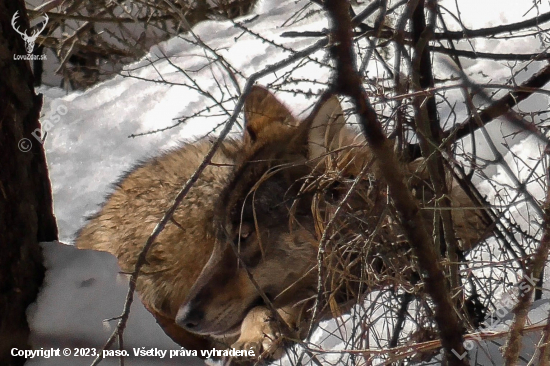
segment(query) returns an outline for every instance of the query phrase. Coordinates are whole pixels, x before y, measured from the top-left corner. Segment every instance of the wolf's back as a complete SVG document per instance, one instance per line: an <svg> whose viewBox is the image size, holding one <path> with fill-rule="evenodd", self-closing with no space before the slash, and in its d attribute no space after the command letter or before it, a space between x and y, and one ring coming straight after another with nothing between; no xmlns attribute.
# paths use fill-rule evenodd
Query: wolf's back
<svg viewBox="0 0 550 366"><path fill-rule="evenodd" d="M94 215L77 236L76 247L83 249L92 249L110 252L118 258L121 269L126 272L132 272L138 257L147 239L170 206L178 192L201 163L212 145L212 141L203 141L185 145L139 165L131 171L116 184L114 190L98 213ZM210 255L213 247L212 228L213 209L214 201L227 182L239 143L229 140L224 143L212 160L212 164L205 169L173 216L173 219L160 234L148 253L147 261L140 274L137 285L143 302L149 309L173 318L178 309Z"/></svg>

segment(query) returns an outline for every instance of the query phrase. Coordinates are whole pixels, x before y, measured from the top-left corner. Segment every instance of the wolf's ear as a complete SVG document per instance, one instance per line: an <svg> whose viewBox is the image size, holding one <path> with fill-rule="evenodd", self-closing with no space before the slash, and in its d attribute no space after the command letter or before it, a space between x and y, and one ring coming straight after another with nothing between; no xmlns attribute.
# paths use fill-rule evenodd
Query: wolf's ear
<svg viewBox="0 0 550 366"><path fill-rule="evenodd" d="M316 159L339 147L345 121L342 108L338 98L334 95L329 95L322 98L306 121L309 126L308 147L309 159Z"/></svg>
<svg viewBox="0 0 550 366"><path fill-rule="evenodd" d="M273 94L263 87L257 86L253 86L251 91L245 100L244 110L245 118L245 141L248 143L255 143L259 141L265 142L274 141L282 134L288 132L289 129L295 128L297 124L295 119L290 112Z"/></svg>

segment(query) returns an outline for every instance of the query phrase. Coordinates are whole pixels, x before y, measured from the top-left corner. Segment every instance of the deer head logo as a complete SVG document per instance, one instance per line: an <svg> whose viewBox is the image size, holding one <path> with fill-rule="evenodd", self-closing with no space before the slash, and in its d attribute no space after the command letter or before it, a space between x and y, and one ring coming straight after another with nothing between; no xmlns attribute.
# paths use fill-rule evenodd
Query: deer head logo
<svg viewBox="0 0 550 366"><path fill-rule="evenodd" d="M49 18L45 13L44 16L44 20L42 26L40 30L34 30L31 36L27 35L27 31L23 32L19 31L18 27L16 25L16 21L19 16L17 10L12 19L11 23L14 30L19 34L20 34L25 42L26 49L29 54L33 52L34 45L36 40L38 36L45 28L48 22Z"/></svg>

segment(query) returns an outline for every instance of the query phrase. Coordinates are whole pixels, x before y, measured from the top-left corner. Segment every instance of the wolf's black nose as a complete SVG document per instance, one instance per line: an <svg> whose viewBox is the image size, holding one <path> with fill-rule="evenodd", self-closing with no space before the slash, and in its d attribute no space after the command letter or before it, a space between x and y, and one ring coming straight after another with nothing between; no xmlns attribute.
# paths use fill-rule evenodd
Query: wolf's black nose
<svg viewBox="0 0 550 366"><path fill-rule="evenodd" d="M198 309L192 307L190 303L179 309L176 319L176 323L180 326L188 330L192 331L198 328L200 323L204 317L204 312Z"/></svg>

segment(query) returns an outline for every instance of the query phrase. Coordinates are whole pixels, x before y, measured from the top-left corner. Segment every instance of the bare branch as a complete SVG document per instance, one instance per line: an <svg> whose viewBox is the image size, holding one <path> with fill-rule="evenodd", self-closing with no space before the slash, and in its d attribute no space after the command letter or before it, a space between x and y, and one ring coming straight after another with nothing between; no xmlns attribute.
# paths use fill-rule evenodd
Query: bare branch
<svg viewBox="0 0 550 366"><path fill-rule="evenodd" d="M401 224L418 258L419 265L426 287L427 292L435 303L435 319L440 331L443 345L445 349L447 362L451 365L467 365L466 359L460 360L453 354L453 350L459 354L464 352L462 335L460 322L454 310L450 293L439 260L429 236L419 215L419 208L405 184L403 173L399 168L398 160L382 129L375 112L371 105L355 68L355 59L352 48L351 19L345 6L339 1L327 0L325 6L330 15L333 26L333 35L335 42L332 49L337 68L334 83L335 90L350 97L354 104L364 133L375 156L377 166L388 183L390 193L396 208L400 215Z"/></svg>

